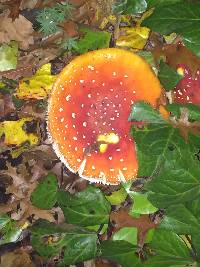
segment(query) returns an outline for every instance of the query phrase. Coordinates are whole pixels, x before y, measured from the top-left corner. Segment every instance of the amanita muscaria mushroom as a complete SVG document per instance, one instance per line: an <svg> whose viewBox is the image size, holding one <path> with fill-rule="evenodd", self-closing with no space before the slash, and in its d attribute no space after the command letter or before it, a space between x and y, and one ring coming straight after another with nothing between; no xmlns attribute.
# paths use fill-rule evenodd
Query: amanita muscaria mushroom
<svg viewBox="0 0 200 267"><path fill-rule="evenodd" d="M135 148L133 140L129 135L130 127L130 123L128 119L131 109L131 105L138 101L145 101L156 107L158 99L161 93L161 85L148 64L140 57L128 51L114 48L110 48L91 52L77 57L68 65L62 71L54 85L51 95L48 110L48 131L52 139L54 149L61 160L71 171L78 172L80 176L93 182L99 182L107 184L118 184L122 181L127 181L135 178L138 170L138 167Z"/></svg>
<svg viewBox="0 0 200 267"><path fill-rule="evenodd" d="M200 69L196 71L196 72L193 78L191 72L188 67L183 64L180 64L177 69L178 73L179 73L184 76L183 77L179 82L173 92L173 98L174 102L182 104L187 103L191 103L195 104L200 105Z"/></svg>

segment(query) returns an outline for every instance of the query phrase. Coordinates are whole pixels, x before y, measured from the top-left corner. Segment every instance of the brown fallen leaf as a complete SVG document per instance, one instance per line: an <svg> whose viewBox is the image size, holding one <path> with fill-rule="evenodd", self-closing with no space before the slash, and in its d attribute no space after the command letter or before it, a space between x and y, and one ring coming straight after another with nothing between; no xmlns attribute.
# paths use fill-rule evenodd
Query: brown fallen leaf
<svg viewBox="0 0 200 267"><path fill-rule="evenodd" d="M72 20L68 20L64 22L60 24L60 25L65 32L65 34L69 37L74 37L78 35L79 34L78 29L78 25L74 22Z"/></svg>
<svg viewBox="0 0 200 267"><path fill-rule="evenodd" d="M32 25L32 23L25 18L25 17L21 15L13 21L11 20L13 19L9 18L9 14L8 12L4 12L4 13L0 15L0 43L8 43L12 40L18 41L21 49L25 49L26 50L29 46L29 45L34 43L33 37L32 35L34 31Z"/></svg>
<svg viewBox="0 0 200 267"><path fill-rule="evenodd" d="M124 209L121 209L115 212L111 212L110 217L110 221L113 226L113 233L119 230L124 227L136 227L138 230L138 246L141 247L143 246L145 239L145 237L148 231L149 230L157 227L157 225L153 222L151 221L149 216L147 215L142 215L138 218L135 218L128 214L128 210Z"/></svg>
<svg viewBox="0 0 200 267"><path fill-rule="evenodd" d="M33 66L32 66L28 65L30 66L21 67L14 70L11 70L0 72L0 78L4 77L9 79L16 80L20 78L25 76L27 77L31 77L33 74Z"/></svg>
<svg viewBox="0 0 200 267"><path fill-rule="evenodd" d="M36 5L38 1L39 0L21 0L20 6L20 10L27 9L33 9Z"/></svg>
<svg viewBox="0 0 200 267"><path fill-rule="evenodd" d="M12 96L8 94L2 95L0 93L0 117L3 117L7 115L15 110L15 107L12 100Z"/></svg>
<svg viewBox="0 0 200 267"><path fill-rule="evenodd" d="M177 70L177 66L181 64L185 64L190 70L193 76L194 75L195 75L200 65L200 58L199 58L192 54L192 52L180 43L176 43L176 44L167 45L162 47L157 47L151 51L157 61L160 57L164 57L166 58L166 62L173 68L176 70Z"/></svg>
<svg viewBox="0 0 200 267"><path fill-rule="evenodd" d="M174 127L179 129L181 135L184 139L187 143L188 142L189 134L191 133L194 135L200 135L200 122L198 121L190 122L189 119L189 111L187 108L183 108L181 111L180 119L173 118L172 117L170 121L173 126Z"/></svg>
<svg viewBox="0 0 200 267"><path fill-rule="evenodd" d="M32 262L28 253L22 250L15 250L17 251L9 252L1 256L0 261L0 267L35 267L35 266Z"/></svg>
<svg viewBox="0 0 200 267"><path fill-rule="evenodd" d="M98 258L97 258L95 262L95 267L118 267L118 264L113 262L110 262L109 260L109 262L105 260Z"/></svg>
<svg viewBox="0 0 200 267"><path fill-rule="evenodd" d="M11 17L13 21L17 18L19 17L19 11L20 5L22 0L12 0L8 1L3 1L3 5L6 5L10 11L9 16L10 19Z"/></svg>
<svg viewBox="0 0 200 267"><path fill-rule="evenodd" d="M15 211L11 213L11 218L20 222L18 224L19 226L23 226L29 217L33 215L36 220L40 218L51 222L55 222L55 220L54 216L55 212L51 210L43 210L38 208L34 206L30 203L30 200L24 199L19 202L18 206L20 206L20 208Z"/></svg>

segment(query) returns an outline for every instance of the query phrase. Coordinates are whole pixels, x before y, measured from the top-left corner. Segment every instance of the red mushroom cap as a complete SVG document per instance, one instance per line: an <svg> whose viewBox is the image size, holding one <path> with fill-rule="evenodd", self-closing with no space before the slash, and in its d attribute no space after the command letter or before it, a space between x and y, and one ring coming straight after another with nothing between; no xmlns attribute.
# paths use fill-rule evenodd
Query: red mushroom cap
<svg viewBox="0 0 200 267"><path fill-rule="evenodd" d="M196 73L193 78L191 72L188 67L183 64L180 64L178 67L177 71L183 75L183 78L179 82L176 87L173 93L173 96L174 102L183 104L184 103L191 103L195 104L200 105L200 69L196 71Z"/></svg>
<svg viewBox="0 0 200 267"><path fill-rule="evenodd" d="M122 181L132 180L137 174L138 167L134 143L132 138L129 136L130 124L128 121L131 105L137 101L146 101L155 107L158 99L161 93L161 85L148 64L140 57L128 51L112 48L89 52L76 58L68 65L62 71L54 85L52 93L50 98L48 110L48 131L52 139L54 148L57 154L65 165L73 172L78 172L80 176L94 182L99 182L107 184L118 184Z"/></svg>

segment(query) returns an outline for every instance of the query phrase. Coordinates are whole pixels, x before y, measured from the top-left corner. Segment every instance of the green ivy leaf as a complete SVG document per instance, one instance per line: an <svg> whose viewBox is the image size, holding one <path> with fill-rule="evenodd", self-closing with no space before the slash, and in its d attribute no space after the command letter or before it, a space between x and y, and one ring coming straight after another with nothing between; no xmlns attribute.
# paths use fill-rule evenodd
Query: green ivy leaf
<svg viewBox="0 0 200 267"><path fill-rule="evenodd" d="M181 112L182 114L183 109L187 109L188 113L188 120L191 121L200 121L200 106L199 106L192 104L180 104L172 103L174 104L169 104L167 105L167 109L170 113L171 111L172 116L174 116L178 118L180 118Z"/></svg>
<svg viewBox="0 0 200 267"><path fill-rule="evenodd" d="M187 145L183 139L180 135L178 130L169 125L162 124L152 125L149 125L142 129L139 129L133 126L131 132L136 143L136 147L139 166L139 170L138 175L140 177L147 177L157 175L157 173L161 171L165 164L171 164L171 160L174 159L182 158L182 150L186 149Z"/></svg>
<svg viewBox="0 0 200 267"><path fill-rule="evenodd" d="M168 65L162 61L160 63L160 68L158 73L158 77L161 83L165 89L167 91L168 91L174 88L177 84L177 83L184 77L179 74L173 69Z"/></svg>
<svg viewBox="0 0 200 267"><path fill-rule="evenodd" d="M44 209L51 209L55 204L57 200L57 193L58 185L56 176L52 173L49 173L48 175L44 177L44 178L39 184L33 192L31 196L31 201L33 205L39 208Z"/></svg>
<svg viewBox="0 0 200 267"><path fill-rule="evenodd" d="M167 230L172 231L178 234L199 234L200 224L200 220L192 214L192 212L186 207L182 204L177 204L179 205L173 205L167 208L166 211L164 220L161 222L160 227Z"/></svg>
<svg viewBox="0 0 200 267"><path fill-rule="evenodd" d="M192 235L192 244L194 245L196 252L198 261L200 262L200 234L198 233L199 234Z"/></svg>
<svg viewBox="0 0 200 267"><path fill-rule="evenodd" d="M183 41L186 46L196 55L200 57L200 42L199 44L200 31L199 24L197 29L195 25L193 28L189 27L188 28L183 34L182 32L183 37Z"/></svg>
<svg viewBox="0 0 200 267"><path fill-rule="evenodd" d="M66 219L68 223L81 225L86 226L98 225L104 223L108 223L109 215L111 207L109 203L103 194L100 189L90 186L89 185L86 189L72 196L70 193L62 191L58 192L58 202L60 206L64 213Z"/></svg>
<svg viewBox="0 0 200 267"><path fill-rule="evenodd" d="M190 151L186 151L184 156L182 159L178 159L172 164L164 169L157 177L147 184L145 188L149 190L148 195L149 200L157 207L163 208L173 204L183 203L187 201L191 201L199 197L200 191L200 179L199 175L200 171L200 166L199 161L192 158L190 154Z"/></svg>
<svg viewBox="0 0 200 267"><path fill-rule="evenodd" d="M147 8L147 4L145 0L121 0L123 1L118 1L115 5L113 9L114 12L120 14L134 14L143 13L146 9Z"/></svg>
<svg viewBox="0 0 200 267"><path fill-rule="evenodd" d="M137 213L140 214L149 214L153 213L157 211L157 208L153 206L149 200L148 201L147 194L142 194L138 192L131 191L129 194L133 200L134 201L133 204L131 212Z"/></svg>
<svg viewBox="0 0 200 267"><path fill-rule="evenodd" d="M10 218L7 214L4 214L0 216L0 237L1 235L0 241L0 245L7 244L5 243L15 242L20 236L22 232L22 230L21 229L16 227L15 221Z"/></svg>
<svg viewBox="0 0 200 267"><path fill-rule="evenodd" d="M91 232L87 230L77 227L70 225L65 224L60 226L42 220L30 228L31 234L31 243L34 248L42 257L46 258L55 257L60 259L65 265L69 265L84 261L91 259L95 257L97 252L97 236L95 232Z"/></svg>
<svg viewBox="0 0 200 267"><path fill-rule="evenodd" d="M199 42L200 36L200 12L199 3L175 3L177 4L159 6L156 8L151 16L144 20L143 25L148 27L154 31L156 31L162 34L169 34L175 32L183 36L183 40L186 45L198 56L200 56Z"/></svg>
<svg viewBox="0 0 200 267"><path fill-rule="evenodd" d="M134 245L137 245L137 228L133 227L126 227L122 228L118 231L115 234L114 232L113 239L114 241L119 240L123 240L128 242Z"/></svg>
<svg viewBox="0 0 200 267"><path fill-rule="evenodd" d="M137 52L137 53L140 57L144 58L147 63L149 64L156 74L157 74L158 71L157 68L155 60L151 52L142 50L140 51Z"/></svg>
<svg viewBox="0 0 200 267"><path fill-rule="evenodd" d="M172 232L168 231L160 230L156 230L152 241L150 245L151 248L156 250L156 256L152 257L147 261L146 262L145 266L158 267L162 266L163 267L177 267L190 266L190 264L194 263L194 261L190 255L190 251L189 250L182 239L176 234Z"/></svg>
<svg viewBox="0 0 200 267"><path fill-rule="evenodd" d="M11 218L6 214L5 214L1 216L0 219L0 230L2 230L11 220Z"/></svg>
<svg viewBox="0 0 200 267"><path fill-rule="evenodd" d="M125 241L103 241L100 247L101 255L102 258L105 259L117 262L118 263L123 267L142 267L142 263L140 262L138 258L135 254L136 250L136 247L129 243Z"/></svg>
<svg viewBox="0 0 200 267"><path fill-rule="evenodd" d="M190 210L190 211L193 215L194 217L195 215L195 219L196 217L199 223L200 221L200 198L198 198L191 202L189 202L185 204L186 208ZM199 231L193 234L192 235L192 243L195 249L199 263L200 261L200 235Z"/></svg>
<svg viewBox="0 0 200 267"><path fill-rule="evenodd" d="M111 35L111 34L105 31L93 31L88 28L85 28L85 27L80 30L85 34L80 40L76 41L76 45L74 45L73 50L78 53L81 54L88 52L90 50L94 50L102 48L108 48L109 46Z"/></svg>
<svg viewBox="0 0 200 267"><path fill-rule="evenodd" d="M17 65L17 58L18 50L18 46L17 42L13 41L12 41L8 44L4 44L0 46L0 71L5 71L13 69L16 69Z"/></svg>
<svg viewBox="0 0 200 267"><path fill-rule="evenodd" d="M182 0L147 0L148 8L150 8L160 6L171 4L171 5L179 2L185 2Z"/></svg>
<svg viewBox="0 0 200 267"><path fill-rule="evenodd" d="M112 192L112 194L108 196L105 196L108 201L109 201L111 205L119 205L126 200L127 194L126 190L124 188L120 188L119 190Z"/></svg>
<svg viewBox="0 0 200 267"><path fill-rule="evenodd" d="M131 113L128 120L131 121L136 121L149 123L160 124L168 124L168 122L162 118L162 117L157 110L153 109L150 105L143 102L139 102L133 105Z"/></svg>

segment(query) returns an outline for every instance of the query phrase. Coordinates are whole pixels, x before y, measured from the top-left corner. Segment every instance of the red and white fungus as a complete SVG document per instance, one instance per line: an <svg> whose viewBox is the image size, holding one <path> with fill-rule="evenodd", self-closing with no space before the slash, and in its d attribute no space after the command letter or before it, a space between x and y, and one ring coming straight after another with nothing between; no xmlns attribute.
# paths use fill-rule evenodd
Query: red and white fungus
<svg viewBox="0 0 200 267"><path fill-rule="evenodd" d="M200 105L200 69L198 69L193 77L190 70L186 65L182 64L180 64L177 69L177 72L183 76L184 77L180 80L175 89L173 92L173 98L174 102L182 104L187 103L192 103L198 105Z"/></svg>
<svg viewBox="0 0 200 267"><path fill-rule="evenodd" d="M98 182L106 184L117 184L134 179L137 175L138 167L135 148L134 141L129 134L131 124L128 119L131 109L131 105L138 101L145 101L156 107L158 99L161 93L161 85L148 64L140 57L128 51L114 48L110 48L91 52L77 57L68 64L63 70L55 83L50 97L48 109L48 131L53 143L53 147L56 153L64 164L73 172L77 172L81 177L93 182Z"/></svg>

